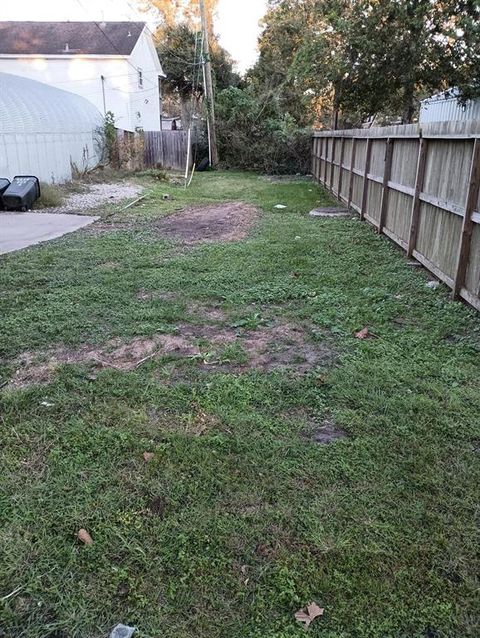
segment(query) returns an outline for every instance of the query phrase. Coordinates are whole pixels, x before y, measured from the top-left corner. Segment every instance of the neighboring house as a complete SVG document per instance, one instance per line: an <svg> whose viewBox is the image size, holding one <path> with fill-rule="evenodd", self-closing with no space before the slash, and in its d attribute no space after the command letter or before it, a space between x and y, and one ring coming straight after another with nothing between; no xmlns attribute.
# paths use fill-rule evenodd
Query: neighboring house
<svg viewBox="0 0 480 638"><path fill-rule="evenodd" d="M167 131L176 130L180 130L182 129L182 125L181 118L175 118L164 116L162 118L162 130Z"/></svg>
<svg viewBox="0 0 480 638"><path fill-rule="evenodd" d="M421 124L433 122L476 120L480 119L480 100L470 100L463 104L458 101L458 91L455 89L451 89L442 93L434 95L422 101L421 101L419 121Z"/></svg>
<svg viewBox="0 0 480 638"><path fill-rule="evenodd" d="M143 22L0 22L0 71L33 79L84 97L97 107L104 116L107 111L113 111L117 127L127 131L160 129L161 97L161 78L165 77L156 51L151 33Z"/></svg>
<svg viewBox="0 0 480 638"><path fill-rule="evenodd" d="M25 78L0 72L0 177L5 177L11 180L15 175L30 174L38 176L40 180L47 182L62 182L70 180L74 170L83 171L93 168L101 161L104 143L103 138L103 117L96 107L80 96Z"/></svg>

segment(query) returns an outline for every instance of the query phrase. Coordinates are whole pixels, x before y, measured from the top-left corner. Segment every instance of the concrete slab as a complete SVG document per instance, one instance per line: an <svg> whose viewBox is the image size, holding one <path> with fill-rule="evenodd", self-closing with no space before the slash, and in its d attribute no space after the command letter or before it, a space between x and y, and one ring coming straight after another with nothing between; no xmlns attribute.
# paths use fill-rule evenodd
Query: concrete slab
<svg viewBox="0 0 480 638"><path fill-rule="evenodd" d="M332 207L323 207L321 208L313 209L309 214L310 216L317 217L342 217L351 216L348 210L344 208Z"/></svg>
<svg viewBox="0 0 480 638"><path fill-rule="evenodd" d="M25 248L29 246L57 238L86 226L96 221L98 217L69 214L55 214L26 212L28 213L0 213L0 255Z"/></svg>

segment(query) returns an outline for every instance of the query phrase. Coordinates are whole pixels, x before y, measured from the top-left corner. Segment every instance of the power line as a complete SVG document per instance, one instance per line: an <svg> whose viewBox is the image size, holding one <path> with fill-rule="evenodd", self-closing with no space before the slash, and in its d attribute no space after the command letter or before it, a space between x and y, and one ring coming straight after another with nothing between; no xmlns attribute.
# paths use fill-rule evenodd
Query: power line
<svg viewBox="0 0 480 638"><path fill-rule="evenodd" d="M98 79L98 75L93 77L74 80L67 80L59 82L55 82L55 85L66 84L72 84L82 82L90 82ZM135 69L135 74L131 73L118 74L110 75L104 75L105 79L113 79L125 77L138 77L138 69ZM157 69L150 69L145 72L142 68L143 73L151 73L157 71ZM155 84L152 82L150 82L154 87L155 89ZM152 89L145 89L148 90L154 90Z"/></svg>

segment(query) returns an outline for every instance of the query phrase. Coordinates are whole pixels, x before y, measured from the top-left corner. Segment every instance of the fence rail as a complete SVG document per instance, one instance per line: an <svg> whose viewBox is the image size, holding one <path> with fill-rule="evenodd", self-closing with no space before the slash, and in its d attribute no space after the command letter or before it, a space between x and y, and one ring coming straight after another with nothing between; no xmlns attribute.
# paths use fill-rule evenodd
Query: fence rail
<svg viewBox="0 0 480 638"><path fill-rule="evenodd" d="M312 147L312 171L316 179L336 197L400 246L452 289L454 298L461 297L480 311L480 121L449 122L364 129L314 132Z"/></svg>

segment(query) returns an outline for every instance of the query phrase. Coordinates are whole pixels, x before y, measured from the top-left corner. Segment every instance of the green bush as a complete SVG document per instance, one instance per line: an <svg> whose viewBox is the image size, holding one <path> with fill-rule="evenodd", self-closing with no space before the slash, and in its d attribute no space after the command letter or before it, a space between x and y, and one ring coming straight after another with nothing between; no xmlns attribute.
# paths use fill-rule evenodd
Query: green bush
<svg viewBox="0 0 480 638"><path fill-rule="evenodd" d="M221 160L225 167L253 170L269 174L281 174L308 173L310 169L310 145L311 131L298 126L293 118L287 113L281 113L275 95L256 96L252 88L243 89L231 87L219 93L217 100L218 141Z"/></svg>

